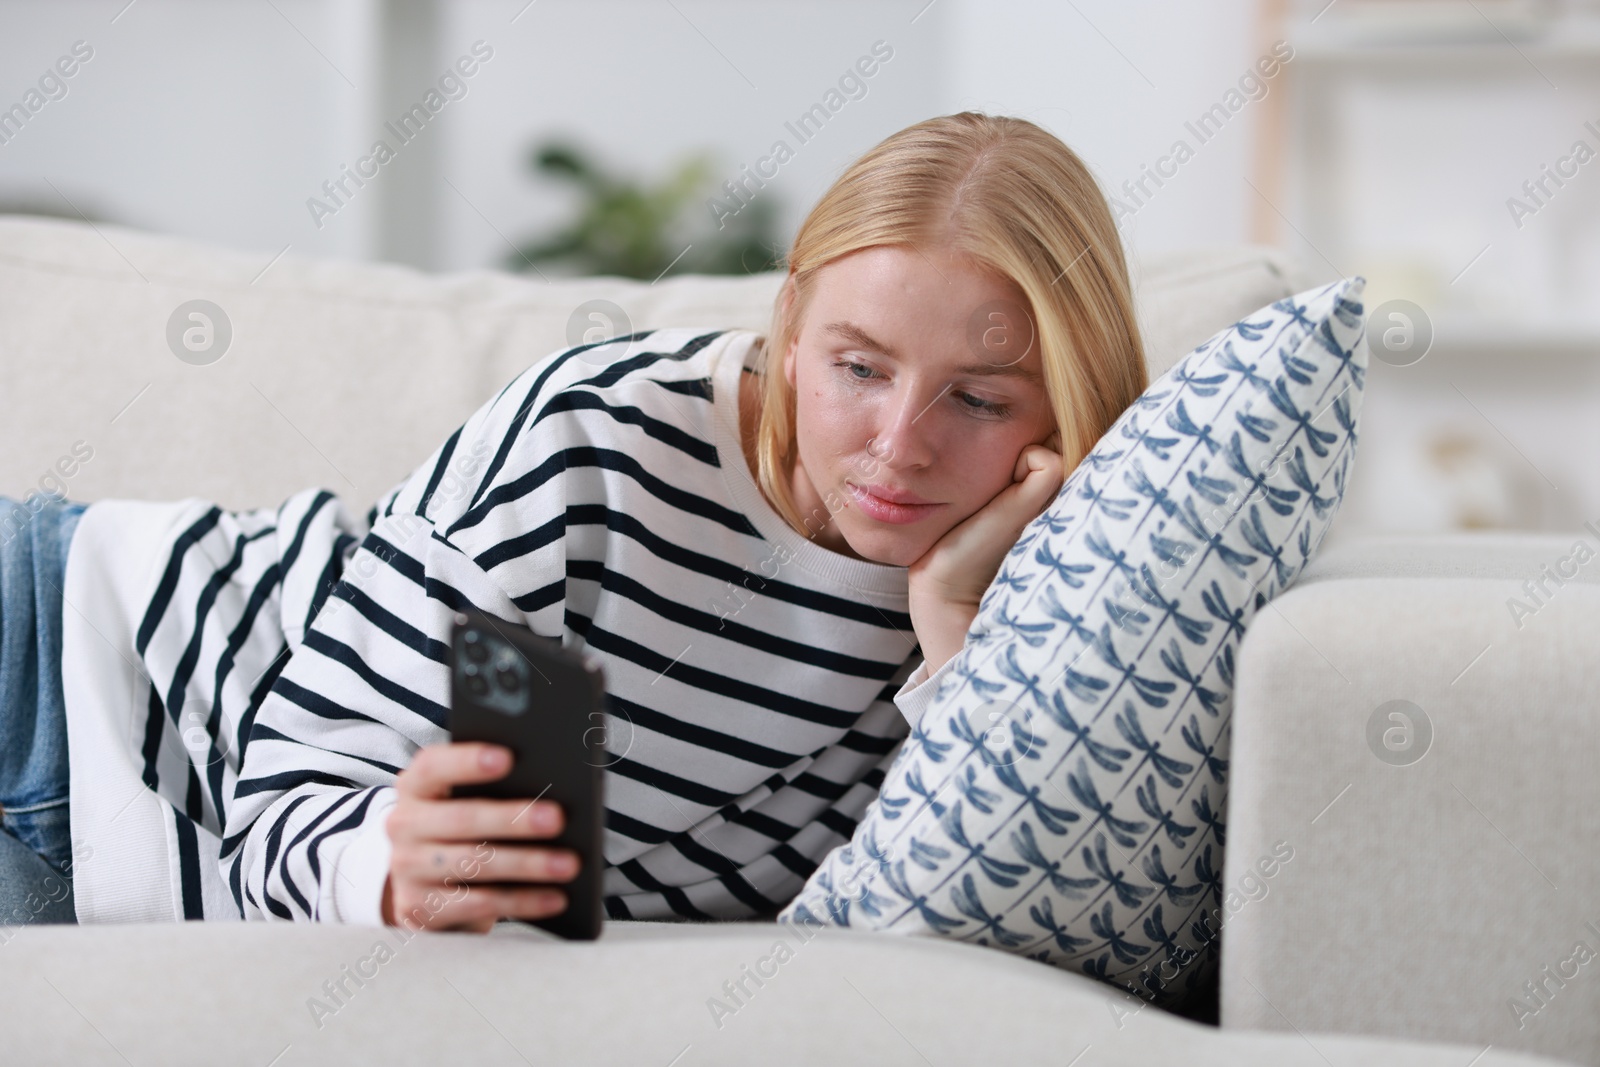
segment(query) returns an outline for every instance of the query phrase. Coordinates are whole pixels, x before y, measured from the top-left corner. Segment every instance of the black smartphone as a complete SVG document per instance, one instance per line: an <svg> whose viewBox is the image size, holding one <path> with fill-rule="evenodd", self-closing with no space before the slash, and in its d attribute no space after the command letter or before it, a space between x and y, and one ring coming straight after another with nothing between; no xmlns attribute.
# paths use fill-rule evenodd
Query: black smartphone
<svg viewBox="0 0 1600 1067"><path fill-rule="evenodd" d="M602 923L603 769L606 765L604 672L555 640L538 635L526 627L474 611L456 613L448 659L452 680L449 728L452 740L488 742L506 746L513 754L512 770L501 780L454 787L451 795L557 801L566 813L563 831L548 842L519 841L514 843L561 845L575 850L582 864L575 880L560 885L569 899L564 913L529 923L568 939L597 939Z"/></svg>

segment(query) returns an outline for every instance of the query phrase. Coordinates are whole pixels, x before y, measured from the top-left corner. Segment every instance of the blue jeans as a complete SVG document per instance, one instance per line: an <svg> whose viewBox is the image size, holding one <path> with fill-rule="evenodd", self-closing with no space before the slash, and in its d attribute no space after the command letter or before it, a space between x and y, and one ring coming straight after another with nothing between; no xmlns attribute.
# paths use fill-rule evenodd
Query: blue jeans
<svg viewBox="0 0 1600 1067"><path fill-rule="evenodd" d="M62 645L63 580L70 540L86 505L33 493L24 503L0 496L0 810L0 924L76 922L71 885L72 848L70 835L68 751L61 665Z"/></svg>

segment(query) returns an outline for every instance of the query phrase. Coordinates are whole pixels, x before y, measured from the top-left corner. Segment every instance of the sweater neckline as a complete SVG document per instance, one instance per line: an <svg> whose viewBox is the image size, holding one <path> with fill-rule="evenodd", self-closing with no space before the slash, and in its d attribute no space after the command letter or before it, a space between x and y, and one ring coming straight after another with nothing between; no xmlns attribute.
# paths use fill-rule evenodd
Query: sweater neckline
<svg viewBox="0 0 1600 1067"><path fill-rule="evenodd" d="M716 446L725 481L739 507L765 540L786 550L792 565L840 587L889 599L885 606L905 611L908 601L907 569L903 567L855 559L819 545L795 531L767 501L750 472L741 443L739 411L741 376L745 368L758 369L760 334L752 330L730 330L713 367L713 394Z"/></svg>

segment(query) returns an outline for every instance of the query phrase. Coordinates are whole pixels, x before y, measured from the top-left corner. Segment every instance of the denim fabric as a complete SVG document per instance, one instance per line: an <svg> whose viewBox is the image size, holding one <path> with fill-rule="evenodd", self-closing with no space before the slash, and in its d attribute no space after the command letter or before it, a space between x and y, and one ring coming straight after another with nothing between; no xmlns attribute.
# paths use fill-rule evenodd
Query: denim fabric
<svg viewBox="0 0 1600 1067"><path fill-rule="evenodd" d="M0 496L0 809L0 829L25 848L12 847L12 841L0 841L0 922L71 922L69 784L66 725L61 670L63 579L70 540L86 505L34 493L24 503Z"/></svg>
<svg viewBox="0 0 1600 1067"><path fill-rule="evenodd" d="M0 925L18 925L48 923L70 924L76 922L74 895L71 872L56 870L42 855L10 833L0 833ZM32 816L27 824L34 833L47 840L69 841L69 807L63 803L42 810Z"/></svg>

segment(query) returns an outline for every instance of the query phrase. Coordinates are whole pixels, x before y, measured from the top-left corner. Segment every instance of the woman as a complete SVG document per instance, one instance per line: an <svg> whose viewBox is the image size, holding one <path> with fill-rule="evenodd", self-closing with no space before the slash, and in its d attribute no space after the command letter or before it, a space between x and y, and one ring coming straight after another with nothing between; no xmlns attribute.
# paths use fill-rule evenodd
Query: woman
<svg viewBox="0 0 1600 1067"><path fill-rule="evenodd" d="M609 708L605 906L612 918L736 918L776 914L828 850L846 840L962 638L1006 550L1146 382L1127 274L1110 210L1084 165L1057 139L1026 121L965 113L916 123L875 147L837 179L798 231L768 336L740 330L658 330L555 353L533 365L472 416L356 527L329 494L308 490L275 509L230 513L202 503L101 502L82 513L65 571L63 700L73 727L72 843L93 854L75 869L78 914L315 919L485 930L501 917L542 918L561 911L577 857L539 844L559 829L556 805L450 797L452 786L502 777L509 753L493 746L447 743L445 648L455 610L468 605L585 649L606 668ZM140 711L95 733L75 711L110 705L131 685ZM124 849L132 827L173 856L158 865ZM113 790L119 760L144 788Z"/></svg>

